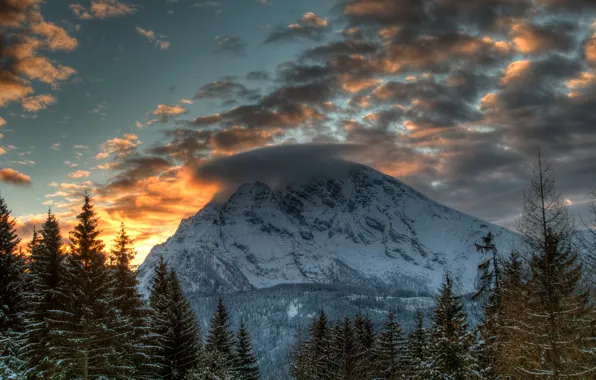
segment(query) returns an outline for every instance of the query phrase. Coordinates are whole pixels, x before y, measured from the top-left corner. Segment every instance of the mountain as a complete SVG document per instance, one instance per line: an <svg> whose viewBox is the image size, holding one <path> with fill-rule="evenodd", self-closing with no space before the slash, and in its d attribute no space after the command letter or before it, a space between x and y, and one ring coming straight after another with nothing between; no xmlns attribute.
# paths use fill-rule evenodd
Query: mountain
<svg viewBox="0 0 596 380"><path fill-rule="evenodd" d="M358 311L378 314L380 319L388 308L401 310L407 319L420 308L432 308L432 297L447 273L451 273L462 294L473 292L477 273L477 266L483 257L473 247L489 231L493 233L499 246L506 248L515 236L512 232L439 204L394 178L362 165L346 163L336 174L319 174L276 190L261 182L242 184L226 201L209 203L195 215L182 221L175 234L162 244L155 246L139 269L140 287L146 291L160 256L175 270L186 292L196 309L205 328L215 295L223 293L237 315L241 313L251 332L258 352L268 352L264 364L279 363L281 351L271 355L268 349L279 345L280 341L291 341L298 325L306 326L316 311L322 307L331 315ZM269 335L273 320L278 331ZM271 371L270 379L282 372Z"/></svg>

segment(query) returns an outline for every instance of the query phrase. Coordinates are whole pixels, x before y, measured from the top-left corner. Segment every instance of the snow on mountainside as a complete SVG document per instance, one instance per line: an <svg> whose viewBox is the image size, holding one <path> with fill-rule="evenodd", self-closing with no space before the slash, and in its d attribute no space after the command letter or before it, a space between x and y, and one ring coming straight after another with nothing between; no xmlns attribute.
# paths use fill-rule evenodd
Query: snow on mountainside
<svg viewBox="0 0 596 380"><path fill-rule="evenodd" d="M175 234L164 243L154 247L139 269L140 288L147 290L155 266L161 256L177 272L186 292L206 295L267 288L283 284L329 284L353 286L386 292L435 292L447 271L455 277L462 292L472 292L481 256L473 247L487 231L492 231L500 247L507 247L514 235L509 231L439 204L394 178L362 165L346 163L346 168L335 175L318 175L307 181L287 185L283 190L274 191L264 183L257 182L240 186L228 200L222 203L209 203L194 216L183 220Z"/></svg>

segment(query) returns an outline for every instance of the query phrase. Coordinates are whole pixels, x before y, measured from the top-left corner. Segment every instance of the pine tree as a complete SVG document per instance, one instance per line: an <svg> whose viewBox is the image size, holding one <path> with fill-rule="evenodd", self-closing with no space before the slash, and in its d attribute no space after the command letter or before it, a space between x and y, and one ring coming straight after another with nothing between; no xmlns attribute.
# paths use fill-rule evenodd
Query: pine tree
<svg viewBox="0 0 596 380"><path fill-rule="evenodd" d="M253 351L249 334L246 330L243 321L241 320L239 329L236 338L235 358L234 375L240 380L259 380L259 368L257 359Z"/></svg>
<svg viewBox="0 0 596 380"><path fill-rule="evenodd" d="M210 322L210 329L206 343L206 350L209 352L216 352L218 357L221 359L219 363L208 363L211 368L220 368L220 370L229 370L233 369L235 359L233 350L234 342L234 337L230 328L231 325L229 313L223 301L222 297L218 297L216 310L213 315Z"/></svg>
<svg viewBox="0 0 596 380"><path fill-rule="evenodd" d="M372 368L371 363L373 359L373 354L372 350L375 343L375 332L373 323L369 316L364 317L359 313L354 320L355 348L355 366L354 373L357 378L369 378L372 374Z"/></svg>
<svg viewBox="0 0 596 380"><path fill-rule="evenodd" d="M39 234L34 232L34 238L29 245L30 255L27 267L28 271L27 277L28 283L26 295L27 307L25 322L24 347L23 351L27 364L27 373L29 378L34 379L52 378L58 375L60 371L58 363L59 358L55 354L55 348L63 345L62 336L54 333L61 330L66 326L63 313L68 312L69 291L66 287L66 267L65 260L66 256L63 251L63 244L59 224L55 217L50 210Z"/></svg>
<svg viewBox="0 0 596 380"><path fill-rule="evenodd" d="M202 352L202 348L199 325L188 301L185 297L175 272L168 270L162 257L156 268L150 296L150 305L152 310L150 324L156 347L152 354L156 369L153 378L173 379L171 380L185 379L194 371L199 364Z"/></svg>
<svg viewBox="0 0 596 380"><path fill-rule="evenodd" d="M15 229L15 220L11 217L11 213L4 199L0 197L0 377L17 376L23 361L19 356L20 348L18 342L22 339L24 304L23 300L24 284L24 261L22 257L17 251L17 247L20 242Z"/></svg>
<svg viewBox="0 0 596 380"><path fill-rule="evenodd" d="M405 340L403 339L401 327L395 319L395 314L389 311L383 330L378 337L374 348L375 366L377 377L388 379L395 379L405 371L406 364L405 355L406 351Z"/></svg>
<svg viewBox="0 0 596 380"><path fill-rule="evenodd" d="M444 379L463 380L476 378L478 370L475 359L471 352L474 341L474 336L467 328L467 317L460 298L454 295L452 288L452 282L448 276L442 287L434 314L427 361L423 366L421 375L423 379L434 380Z"/></svg>
<svg viewBox="0 0 596 380"><path fill-rule="evenodd" d="M500 257L491 231L482 238L482 244L475 244L476 249L480 252L488 256L478 267L480 278L480 285L477 292L471 299L482 301L484 310L483 319L477 328L480 338L479 343L476 347L481 364L482 370L482 376L487 379L494 379L498 378L498 368L502 368L501 359L504 354L501 345L503 329L503 320L501 299L502 297L502 261Z"/></svg>
<svg viewBox="0 0 596 380"><path fill-rule="evenodd" d="M520 306L523 316L518 322L517 326L524 339L524 350L526 361L519 366L520 372L527 376L549 376L554 379L592 376L596 373L596 366L593 353L596 349L596 342L593 336L594 312L588 301L588 294L579 290L579 282L582 275L574 242L573 223L565 204L557 192L552 167L543 161L539 153L538 160L534 169L529 191L524 193L524 211L517 227L524 238L526 257L529 257L531 277L527 284L527 302Z"/></svg>
<svg viewBox="0 0 596 380"><path fill-rule="evenodd" d="M168 268L162 256L156 267L151 287L149 302L151 311L149 324L154 347L151 351L151 361L154 366L153 370L154 378L163 378L167 372L167 359L168 354L167 347L167 338L170 330L169 321L170 294L168 276Z"/></svg>
<svg viewBox="0 0 596 380"><path fill-rule="evenodd" d="M333 331L332 342L332 355L331 353L332 363L336 370L334 378L339 379L356 379L356 370L355 366L356 362L356 341L354 328L349 318L345 317L342 321L337 324Z"/></svg>
<svg viewBox="0 0 596 380"><path fill-rule="evenodd" d="M323 310L321 310L318 317L313 322L313 324L310 330L311 339L308 348L310 358L311 356L312 379L327 379L331 377L329 365L330 359L330 345L331 335L327 317Z"/></svg>
<svg viewBox="0 0 596 380"><path fill-rule="evenodd" d="M188 301L185 297L180 284L174 271L170 271L168 275L169 288L170 292L170 334L167 345L169 354L167 358L170 370L168 378L174 380L181 380L185 379L189 372L197 366L199 362L202 349L199 324L193 311Z"/></svg>
<svg viewBox="0 0 596 380"><path fill-rule="evenodd" d="M406 367L407 369L407 378L418 379L422 370L422 366L427 356L428 332L423 326L423 317L422 312L418 312L416 319L416 328L408 335L407 344L408 358Z"/></svg>
<svg viewBox="0 0 596 380"><path fill-rule="evenodd" d="M114 343L117 338L113 329L113 323L116 319L112 289L113 283L107 266L103 243L99 238L98 219L90 195L86 193L81 213L77 217L78 223L70 234L70 255L67 261L67 284L70 297L70 316L69 325L59 332L65 339L65 344L59 349L63 368L63 374L71 378L78 377L85 379L112 376L116 370L117 354L114 349Z"/></svg>
<svg viewBox="0 0 596 380"><path fill-rule="evenodd" d="M136 274L131 267L131 262L135 255L132 240L127 234L123 223L111 249L110 262L111 273L114 285L112 290L115 310L117 317L114 329L117 336L115 343L115 349L118 354L117 370L120 376L133 376L137 378L143 378L149 376L152 372L150 368L152 366L150 352L151 348L149 318L150 312L137 288L138 283Z"/></svg>

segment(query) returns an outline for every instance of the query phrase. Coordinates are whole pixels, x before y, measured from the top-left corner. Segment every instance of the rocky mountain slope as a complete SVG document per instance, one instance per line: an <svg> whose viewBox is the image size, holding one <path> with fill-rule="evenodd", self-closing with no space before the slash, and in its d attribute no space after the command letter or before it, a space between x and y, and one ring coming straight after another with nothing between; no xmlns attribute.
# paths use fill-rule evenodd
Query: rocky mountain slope
<svg viewBox="0 0 596 380"><path fill-rule="evenodd" d="M490 230L495 235L499 246L506 249L514 236L512 232L439 204L394 178L362 165L346 163L344 169L333 175L315 175L309 180L289 184L282 189L274 191L266 184L258 182L241 185L226 201L209 203L194 216L183 220L175 234L162 244L155 246L139 269L140 287L147 291L155 266L161 256L175 270L200 317L205 331L214 295L220 294L229 299L236 317L242 316L252 333L257 351L264 357L263 366L274 366L286 352L271 349L292 340L298 325L307 325L317 309L324 307L331 316L354 310L377 314L380 321L386 308L402 310L406 319L412 316L416 308L403 306L414 303L424 310L432 307L432 296L448 272L453 276L462 294L474 291L478 263L483 258L473 247ZM265 378L277 378L280 373L277 368L264 369ZM263 305L264 293L273 303L268 308L256 310L256 304ZM312 290L312 286L320 285L331 286L333 290ZM328 299L324 304L317 304L322 299Z"/></svg>

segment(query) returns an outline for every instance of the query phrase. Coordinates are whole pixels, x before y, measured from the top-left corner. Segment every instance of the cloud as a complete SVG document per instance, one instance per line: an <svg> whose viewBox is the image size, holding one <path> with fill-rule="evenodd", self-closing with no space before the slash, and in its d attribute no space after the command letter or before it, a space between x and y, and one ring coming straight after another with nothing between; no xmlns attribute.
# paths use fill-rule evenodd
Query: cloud
<svg viewBox="0 0 596 380"><path fill-rule="evenodd" d="M104 143L100 145L100 152L96 156L96 160L102 160L112 156L116 158L122 158L132 154L136 152L136 148L142 143L139 140L137 135L133 134L126 134L122 137L118 137L108 140Z"/></svg>
<svg viewBox="0 0 596 380"><path fill-rule="evenodd" d="M70 4L69 7L77 18L84 19L92 19L94 18L103 19L128 15L134 14L139 8L137 5L127 3L116 0L91 0L90 6L88 8L78 4Z"/></svg>
<svg viewBox="0 0 596 380"><path fill-rule="evenodd" d="M75 179L79 179L87 177L92 173L88 172L90 171L78 170L77 171L69 173L68 176L68 178Z"/></svg>
<svg viewBox="0 0 596 380"><path fill-rule="evenodd" d="M76 72L73 68L53 63L49 58L39 53L43 50L55 51L59 50L70 51L76 48L78 42L61 27L49 22L45 21L41 13L39 0L26 0L22 1L0 0L0 24L3 28L0 32L0 108L12 102L19 101L35 92L31 80L38 80L56 87L61 81L65 80Z"/></svg>
<svg viewBox="0 0 596 380"><path fill-rule="evenodd" d="M264 71L252 71L246 74L246 78L247 80L256 81L264 81L269 80L269 73L268 73Z"/></svg>
<svg viewBox="0 0 596 380"><path fill-rule="evenodd" d="M329 23L327 19L322 18L312 12L308 12L300 19L299 23L291 24L285 27L277 27L271 32L264 43L285 42L307 40L313 40L317 41L322 39L325 34L329 29Z"/></svg>
<svg viewBox="0 0 596 380"><path fill-rule="evenodd" d="M337 175L350 169L350 165L345 165L344 159L363 148L357 145L343 144L307 144L303 145L283 145L254 150L211 160L196 169L197 181L216 184L220 190L220 197L226 197L240 185L244 183L251 183L255 181L261 181L276 189L281 189L290 183L303 181L318 175Z"/></svg>
<svg viewBox="0 0 596 380"><path fill-rule="evenodd" d="M159 104L155 110L151 114L158 117L158 120L162 123L167 123L170 118L174 118L178 116L182 115L188 112L186 108L179 105L171 105Z"/></svg>
<svg viewBox="0 0 596 380"><path fill-rule="evenodd" d="M517 22L512 25L511 33L513 42L521 53L528 54L538 54L556 50L566 52L574 45L574 38L577 26L569 22L553 22L542 24L534 24L526 22Z"/></svg>
<svg viewBox="0 0 596 380"><path fill-rule="evenodd" d="M249 99L256 97L258 97L258 92L252 90L248 90L246 86L229 79L225 79L221 80L215 81L202 86L195 96L195 99L216 99L229 100L241 97Z"/></svg>
<svg viewBox="0 0 596 380"><path fill-rule="evenodd" d="M216 37L215 40L216 45L213 50L216 53L224 53L232 55L241 56L246 55L246 50L247 44L242 38L222 35Z"/></svg>
<svg viewBox="0 0 596 380"><path fill-rule="evenodd" d="M0 127L2 127L6 125L7 124L6 120L2 117L0 117Z"/></svg>
<svg viewBox="0 0 596 380"><path fill-rule="evenodd" d="M10 168L0 169L0 181L5 183L14 185L19 186L29 186L32 184L31 179L29 176Z"/></svg>
<svg viewBox="0 0 596 380"><path fill-rule="evenodd" d="M137 26L136 29L137 33L141 35L146 37L150 42L154 43L162 50L166 50L170 47L170 42L164 40L158 39L156 35L153 31L149 30L146 30L142 28ZM160 38L164 38L166 36L160 36Z"/></svg>
<svg viewBox="0 0 596 380"><path fill-rule="evenodd" d="M32 32L46 38L46 46L52 50L59 50L72 51L79 45L77 39L70 36L67 33L63 28L49 22L42 21L42 22L34 24L31 29Z"/></svg>
<svg viewBox="0 0 596 380"><path fill-rule="evenodd" d="M37 112L41 110L46 109L48 106L56 103L56 98L51 95L39 95L35 96L28 97L23 99L21 104L23 109L29 112Z"/></svg>

